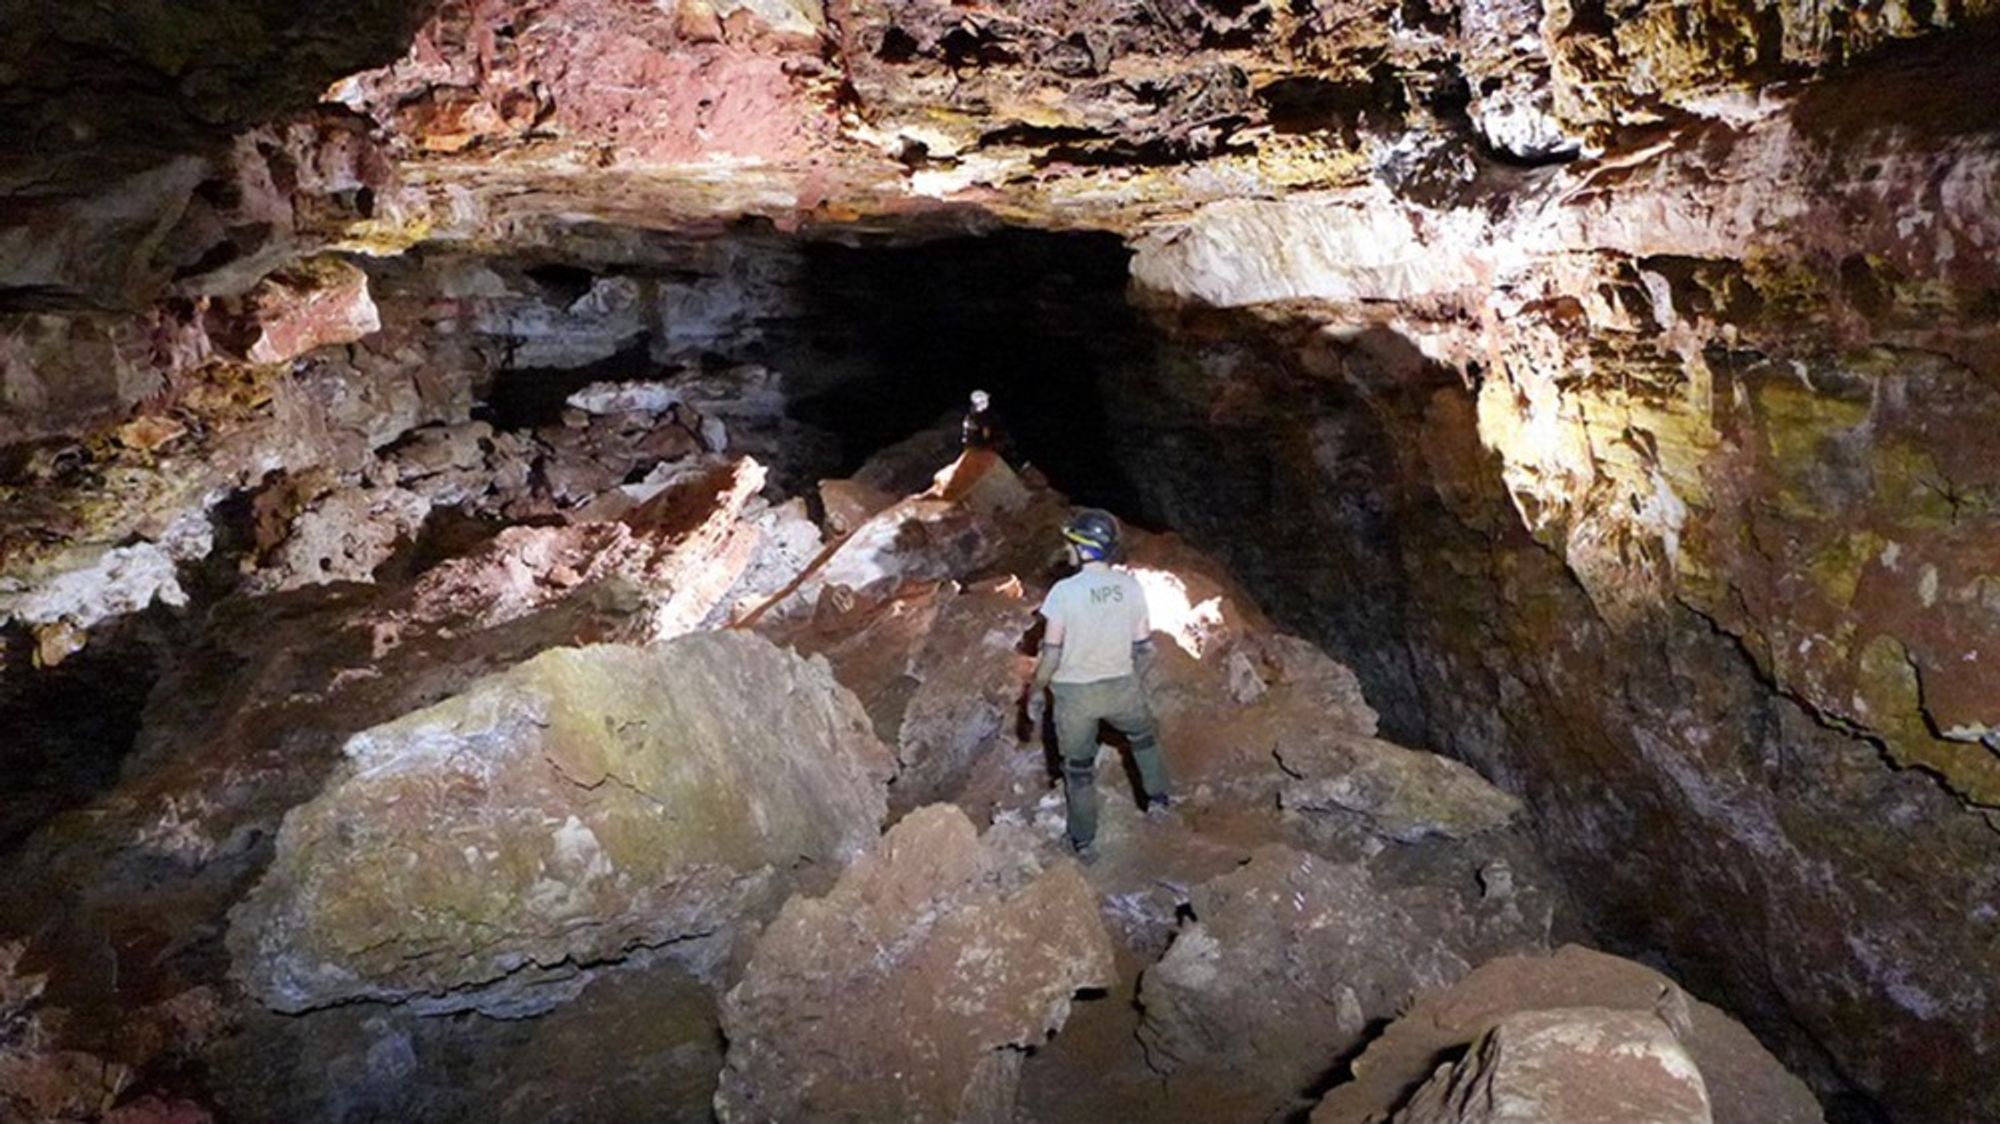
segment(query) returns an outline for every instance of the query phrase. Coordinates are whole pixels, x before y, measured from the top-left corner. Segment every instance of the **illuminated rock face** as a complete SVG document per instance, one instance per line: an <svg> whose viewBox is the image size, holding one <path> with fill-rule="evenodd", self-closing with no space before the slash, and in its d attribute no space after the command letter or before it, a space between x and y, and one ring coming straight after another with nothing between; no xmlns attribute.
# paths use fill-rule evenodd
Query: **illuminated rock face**
<svg viewBox="0 0 2000 1124"><path fill-rule="evenodd" d="M1988 1092L1929 1077L1950 1058L2000 1052L1994 960L1983 901L2000 870L1987 819L2000 793L1986 715L1999 695L1987 649L2000 625L1987 596L1999 462L1969 427L1997 416L1993 180L2000 161L1991 112L1961 97L1990 99L1994 79L1975 42L1831 79L1740 123L1695 125L1661 148L1551 172L1497 215L1378 193L1217 205L1140 243L1134 269L1185 346L1135 375L1115 407L1132 431L1122 457L1160 516L1221 553L1288 626L1303 629L1356 667L1395 737L1442 745L1526 801L1531 818L1611 932L1700 966L1761 1029L1809 1026L1797 1057L1830 1048L1844 1074L1893 1112L1919 1119L1992 1115Z"/></svg>
<svg viewBox="0 0 2000 1124"><path fill-rule="evenodd" d="M1701 475L1730 498L1728 515L1689 507L1681 559L1721 547L1733 560L1718 570L1674 570L1659 539L1533 536L1537 493L1569 506L1544 532L1591 522L1629 526L1638 512L1602 478L1573 492L1510 488L1509 448L1486 445L1475 398L1456 373L1427 362L1399 332L1361 333L1349 341L1241 317L1231 338L1187 329L1200 356L1154 368L1128 403L1134 471L1162 516L1223 555L1279 617L1357 667L1393 738L1444 746L1526 804L1526 816L1603 925L1634 947L1671 947L1690 984L1744 1014L1761 1031L1803 1023L1858 1083L1917 1119L1988 1115L1981 1092L1906 1066L1907 1057L1985 1056L2000 1046L1983 901L2000 870L1979 786L1989 751L1975 741L1947 741L1925 721L1927 666L1904 651L1942 652L1940 683L1977 679L1990 631L1945 578L1970 541L1993 542L1994 526L1982 511L1932 521L1879 466L1914 432L1949 433L1964 421L1956 404L1988 393L1984 376L1913 356L1905 372L1934 371L1936 396L1900 395L1911 375L1883 375L1873 407L1840 405L1868 361L1823 353L1805 362L1813 393L1789 369L1749 372L1714 398L1723 436ZM1603 366L1594 374L1541 381L1568 401L1600 402L1628 393ZM1792 462L1809 509L1760 465L1797 440L1813 451ZM1798 673L1814 665L1857 668L1862 689L1817 691L1840 681ZM1880 538L1806 567L1813 545L1873 534ZM1910 747L1955 767L1933 773L1899 767ZM1936 448L1969 467L1979 443L1968 435ZM1936 606L1921 616L1927 566L1936 568ZM1791 417L1757 411L1762 397L1791 402ZM1558 424L1554 436L1587 444L1589 432ZM1650 451L1647 428L1625 438Z"/></svg>
<svg viewBox="0 0 2000 1124"><path fill-rule="evenodd" d="M1617 1121L1621 1095L1631 1094L1646 1106L1638 1120L1714 1119L1715 1124L1819 1124L1823 1117L1811 1093L1739 1024L1714 1007L1690 997L1668 978L1636 963L1572 945L1548 955L1508 956L1489 961L1448 989L1425 995L1372 1042L1354 1065L1355 1079L1328 1094L1312 1114L1313 1124L1354 1124L1383 1119L1434 1069L1422 1113L1413 1103L1407 1110L1412 1121L1483 1120L1478 1111L1501 1111L1513 1099L1524 1119ZM1657 1058L1605 1082L1623 1062L1577 1057L1576 1050L1597 1039L1593 1026L1629 1039L1635 1048L1632 1059ZM1488 1037L1512 1022L1514 1036L1527 1029L1554 1039L1543 1063L1504 1060L1504 1044ZM1438 1064L1439 1056L1468 1051L1458 1064ZM1601 1097L1590 1110L1571 1098Z"/></svg>
<svg viewBox="0 0 2000 1124"><path fill-rule="evenodd" d="M810 620L772 630L772 636L804 653L824 655L843 684L858 694L885 742L894 748L900 765L892 794L895 805L904 809L943 798L961 785L978 755L999 739L1013 737L1019 692L1016 685L1023 641L1034 625L1033 605L1019 595L995 588L966 590L949 581L911 581L885 596L833 598Z"/></svg>
<svg viewBox="0 0 2000 1124"><path fill-rule="evenodd" d="M354 736L344 749L348 764L323 795L288 815L271 870L234 917L231 943L239 976L251 992L278 1010L297 1011L362 998L408 1001L423 1010L519 1014L545 1010L580 991L591 966L677 943L704 968L725 951L731 925L769 902L796 863L840 863L875 838L891 763L851 696L824 669L745 634L690 637L651 651L611 646L551 651L443 703Z"/></svg>
<svg viewBox="0 0 2000 1124"><path fill-rule="evenodd" d="M1710 1124L1714 1120L1702 1076L1666 1024L1651 1014L1584 1008L1529 1012L1508 1017L1490 1031L1475 1053L1435 1077L1412 1096L1410 1103L1393 1118L1399 1124Z"/></svg>

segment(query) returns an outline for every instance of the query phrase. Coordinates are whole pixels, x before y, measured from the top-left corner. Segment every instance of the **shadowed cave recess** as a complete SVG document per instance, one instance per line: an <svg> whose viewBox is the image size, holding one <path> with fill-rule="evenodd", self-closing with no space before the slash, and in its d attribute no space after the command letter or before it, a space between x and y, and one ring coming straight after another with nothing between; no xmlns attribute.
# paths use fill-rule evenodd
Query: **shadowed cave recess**
<svg viewBox="0 0 2000 1124"><path fill-rule="evenodd" d="M2000 1118L2000 664L2000 39L1988 4L1601 4L928 3L554 0L89 8L1 4L0 199L0 886L0 1122L847 1120L1905 1124ZM1065 520L1081 505L1117 513L1162 651L1149 691L1176 790L1172 812L1144 816L1118 740L1098 757L1099 848L1087 864L1067 848L1057 747L1021 711ZM1006 444L962 451L959 423L974 388L993 395Z"/></svg>

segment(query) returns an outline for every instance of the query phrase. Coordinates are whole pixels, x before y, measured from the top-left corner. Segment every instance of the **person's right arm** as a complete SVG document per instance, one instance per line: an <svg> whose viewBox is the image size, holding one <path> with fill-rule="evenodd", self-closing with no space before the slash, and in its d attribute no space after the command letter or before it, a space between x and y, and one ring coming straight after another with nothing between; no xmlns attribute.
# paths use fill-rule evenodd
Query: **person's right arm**
<svg viewBox="0 0 2000 1124"><path fill-rule="evenodd" d="M1066 631L1062 617L1058 614L1048 616L1034 677L1033 690L1037 695L1048 687L1060 665Z"/></svg>

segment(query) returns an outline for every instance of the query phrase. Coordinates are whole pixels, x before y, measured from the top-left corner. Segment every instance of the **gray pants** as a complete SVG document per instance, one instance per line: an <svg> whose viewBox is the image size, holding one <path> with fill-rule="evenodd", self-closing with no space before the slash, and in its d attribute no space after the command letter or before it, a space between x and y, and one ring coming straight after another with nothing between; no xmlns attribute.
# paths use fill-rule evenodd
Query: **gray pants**
<svg viewBox="0 0 2000 1124"><path fill-rule="evenodd" d="M1092 682L1051 684L1057 745L1063 760L1069 838L1074 846L1087 846L1095 840L1098 814L1097 796L1094 789L1099 723L1104 721L1129 738L1147 802L1165 799L1170 793L1166 766L1158 744L1157 724L1136 675Z"/></svg>

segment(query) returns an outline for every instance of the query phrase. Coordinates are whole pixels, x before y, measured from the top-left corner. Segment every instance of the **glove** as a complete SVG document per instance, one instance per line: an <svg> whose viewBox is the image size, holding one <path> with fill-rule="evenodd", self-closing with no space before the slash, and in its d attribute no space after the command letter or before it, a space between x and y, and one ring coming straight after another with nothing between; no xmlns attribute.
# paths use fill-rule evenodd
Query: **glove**
<svg viewBox="0 0 2000 1124"><path fill-rule="evenodd" d="M1039 690L1032 690L1025 700L1025 712L1031 733L1039 730L1046 712L1047 701L1045 693Z"/></svg>

